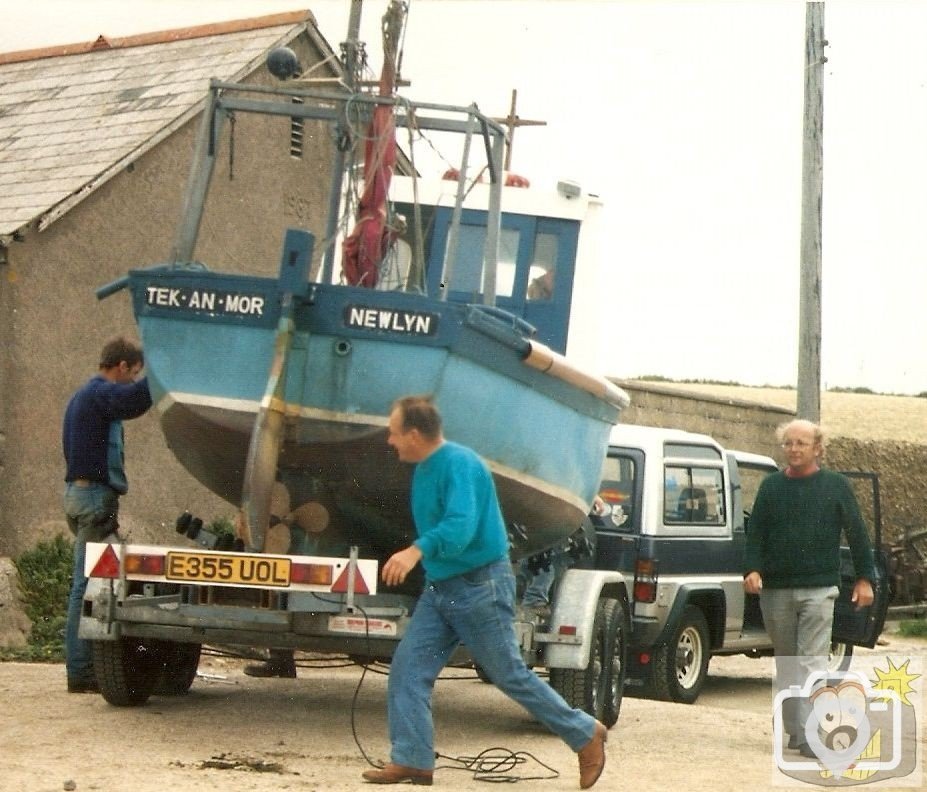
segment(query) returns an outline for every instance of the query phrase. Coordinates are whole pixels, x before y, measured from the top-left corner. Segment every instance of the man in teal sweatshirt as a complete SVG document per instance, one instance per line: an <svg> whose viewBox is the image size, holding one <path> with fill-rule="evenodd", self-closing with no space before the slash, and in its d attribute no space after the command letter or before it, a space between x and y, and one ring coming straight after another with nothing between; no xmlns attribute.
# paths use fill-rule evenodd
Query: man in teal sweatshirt
<svg viewBox="0 0 927 792"><path fill-rule="evenodd" d="M388 715L392 761L380 769L364 771L363 778L369 783L432 785L435 762L431 696L438 675L458 645L463 643L494 684L568 744L579 756L580 788L589 788L599 779L605 763L606 726L584 712L570 707L554 689L529 670L522 658L514 630L515 580L509 559L507 535L491 473L483 460L472 449L444 440L440 415L429 397L411 396L394 403L389 419L389 443L396 451L400 461L415 464L411 488L411 505L417 536L413 544L394 553L383 565L381 576L387 586L399 585L419 562L425 568L426 582L407 629L393 657L388 682Z"/></svg>
<svg viewBox="0 0 927 792"><path fill-rule="evenodd" d="M777 434L789 464L784 470L770 475L760 485L748 523L744 569L744 591L759 595L764 622L775 649L777 688L783 690L792 685L803 685L810 675L824 671L829 654L835 601L839 593L841 533L847 538L857 578L851 599L858 609L873 603L874 560L869 535L849 481L843 475L820 467L824 439L820 427L807 420L795 420L780 427ZM811 759L814 755L804 733L812 710L807 698L787 698L782 709L784 730L790 735L788 747Z"/></svg>

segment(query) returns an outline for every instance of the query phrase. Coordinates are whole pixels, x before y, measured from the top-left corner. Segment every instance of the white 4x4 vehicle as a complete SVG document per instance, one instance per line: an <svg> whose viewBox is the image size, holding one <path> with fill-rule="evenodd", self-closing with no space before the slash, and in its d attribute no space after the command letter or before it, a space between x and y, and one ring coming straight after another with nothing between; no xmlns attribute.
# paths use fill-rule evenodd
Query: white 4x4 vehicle
<svg viewBox="0 0 927 792"><path fill-rule="evenodd" d="M667 700L694 703L704 685L711 656L727 654L770 655L773 649L763 626L757 596L745 594L741 583L746 523L760 480L778 467L770 457L727 450L709 436L670 429L620 425L613 428L600 494L610 507L605 517L593 518L596 530L595 567L622 572L626 579L632 580L632 621L627 668L628 692L636 690ZM870 489L857 494L865 516L869 505L878 576L873 583L877 601L870 607L857 612L848 600L854 581L852 562L845 547L840 597L836 606L832 648L834 665L847 665L854 645L873 646L882 628L890 596L879 526L878 480L874 475L850 473L851 481L865 483Z"/></svg>

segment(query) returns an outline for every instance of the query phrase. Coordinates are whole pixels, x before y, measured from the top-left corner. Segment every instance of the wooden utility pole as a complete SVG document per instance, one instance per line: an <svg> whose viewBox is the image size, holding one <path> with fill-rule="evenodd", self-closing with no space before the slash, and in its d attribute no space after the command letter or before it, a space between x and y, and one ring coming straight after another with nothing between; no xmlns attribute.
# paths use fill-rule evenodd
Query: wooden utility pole
<svg viewBox="0 0 927 792"><path fill-rule="evenodd" d="M824 2L808 2L806 6L804 106L802 173L802 207L800 253L800 299L797 404L797 417L816 422L820 420L821 371L822 207L823 181L823 90L822 81L824 57Z"/></svg>

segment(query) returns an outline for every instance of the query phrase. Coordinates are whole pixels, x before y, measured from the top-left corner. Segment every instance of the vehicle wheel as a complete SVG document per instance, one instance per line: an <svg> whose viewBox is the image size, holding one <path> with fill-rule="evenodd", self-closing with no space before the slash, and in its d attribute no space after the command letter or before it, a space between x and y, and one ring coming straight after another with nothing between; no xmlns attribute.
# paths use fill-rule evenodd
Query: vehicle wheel
<svg viewBox="0 0 927 792"><path fill-rule="evenodd" d="M201 649L201 644L181 643L170 641L162 641L157 648L160 656L160 670L153 691L153 695L170 696L176 696L185 695L189 690L195 678L199 662Z"/></svg>
<svg viewBox="0 0 927 792"><path fill-rule="evenodd" d="M687 704L694 703L705 683L710 655L708 627L704 614L699 608L691 605L685 608L673 638L668 644L658 647L653 654L653 687L657 698Z"/></svg>
<svg viewBox="0 0 927 792"><path fill-rule="evenodd" d="M852 662L853 650L853 645L836 641L831 641L830 650L827 668L828 672L844 672L848 670Z"/></svg>
<svg viewBox="0 0 927 792"><path fill-rule="evenodd" d="M579 708L601 721L607 727L611 727L617 720L622 700L626 668L627 613L621 603L613 599L602 598L598 603L593 627L593 640L587 666L582 670L551 668L549 679L551 685L571 707Z"/></svg>
<svg viewBox="0 0 927 792"><path fill-rule="evenodd" d="M160 668L160 654L154 644L137 638L125 637L112 641L93 641L93 659L96 676L103 698L109 703L115 706L139 706L148 700L158 679Z"/></svg>

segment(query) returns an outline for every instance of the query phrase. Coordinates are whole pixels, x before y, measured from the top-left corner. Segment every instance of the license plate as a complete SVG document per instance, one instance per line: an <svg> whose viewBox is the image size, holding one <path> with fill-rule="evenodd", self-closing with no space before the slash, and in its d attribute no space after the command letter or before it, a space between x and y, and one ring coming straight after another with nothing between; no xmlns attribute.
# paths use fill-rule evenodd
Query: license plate
<svg viewBox="0 0 927 792"><path fill-rule="evenodd" d="M284 558L242 554L222 555L197 552L173 552L168 552L165 575L168 580L215 583L221 585L252 585L276 587L287 587L290 582L290 572L291 562L289 558Z"/></svg>

